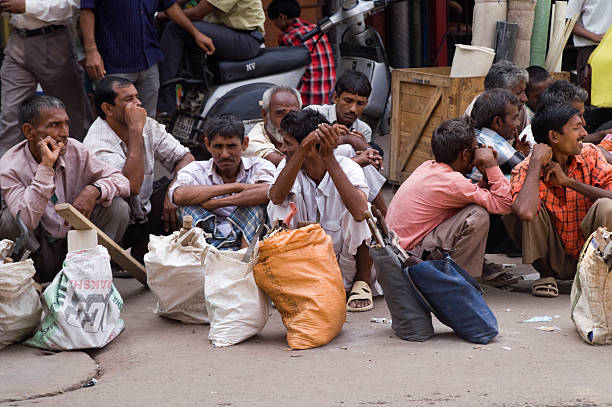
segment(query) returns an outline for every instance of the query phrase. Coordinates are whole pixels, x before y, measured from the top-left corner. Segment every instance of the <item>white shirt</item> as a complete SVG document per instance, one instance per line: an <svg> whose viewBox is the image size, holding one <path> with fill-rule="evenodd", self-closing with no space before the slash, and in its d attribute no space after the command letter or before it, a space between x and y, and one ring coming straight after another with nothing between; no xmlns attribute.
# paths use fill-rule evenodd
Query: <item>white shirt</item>
<svg viewBox="0 0 612 407"><path fill-rule="evenodd" d="M579 16L577 23L595 34L605 34L612 24L612 0L569 0L567 5L566 14L566 18L571 19L578 12ZM597 43L578 35L573 35L574 46L579 47L597 45Z"/></svg>
<svg viewBox="0 0 612 407"><path fill-rule="evenodd" d="M310 105L305 107L319 112L332 124L337 123L336 104L332 105ZM369 125L362 121L357 118L354 123L350 126L350 130L356 130L360 132L368 143L371 141L372 131Z"/></svg>
<svg viewBox="0 0 612 407"><path fill-rule="evenodd" d="M80 0L25 0L25 12L21 14L2 13L6 16L10 16L10 25L16 28L32 30L51 25L65 25L69 23L74 14L78 14L80 6Z"/></svg>
<svg viewBox="0 0 612 407"><path fill-rule="evenodd" d="M222 177L218 174L213 158L205 161L196 161L189 164L180 170L177 176L175 183L170 187L169 194L171 201L174 203L173 197L175 189L182 186L205 186L220 185L224 184ZM276 168L272 163L262 158L254 157L242 157L240 169L235 182L251 184L264 183L271 184L274 180ZM224 234L228 234L231 227L226 219L238 208L235 206L227 206L212 211L217 217L217 228ZM215 198L221 198L228 195L223 195Z"/></svg>
<svg viewBox="0 0 612 407"><path fill-rule="evenodd" d="M277 206L287 206L289 201L295 202L298 206L298 210L291 223L290 227L295 228L298 222L315 222L320 223L322 228L331 236L335 246L343 241L341 227L343 214L347 211L346 206L342 200L330 175L326 173L318 186L303 169L298 172L294 183L284 203ZM351 184L368 195L368 186L361 167L349 158L340 156L335 157ZM276 171L275 180L285 166L287 160L282 160ZM275 206L271 201L268 207L268 214L277 213ZM276 221L271 215L270 222ZM299 195L302 199L296 199L295 195Z"/></svg>
<svg viewBox="0 0 612 407"><path fill-rule="evenodd" d="M268 154L273 153L282 154L275 146L265 131L264 126L264 122L258 122L251 130L248 134L249 144L243 154L244 157L256 157L265 158Z"/></svg>
<svg viewBox="0 0 612 407"><path fill-rule="evenodd" d="M144 144L144 176L138 197L146 214L150 213L151 207L150 198L153 192L154 172L154 167L156 159L168 172L173 172L177 163L190 151L170 134L166 132L165 127L148 116L143 130ZM83 143L97 158L122 171L126 163L128 150L126 145L104 119L98 117L89 129Z"/></svg>

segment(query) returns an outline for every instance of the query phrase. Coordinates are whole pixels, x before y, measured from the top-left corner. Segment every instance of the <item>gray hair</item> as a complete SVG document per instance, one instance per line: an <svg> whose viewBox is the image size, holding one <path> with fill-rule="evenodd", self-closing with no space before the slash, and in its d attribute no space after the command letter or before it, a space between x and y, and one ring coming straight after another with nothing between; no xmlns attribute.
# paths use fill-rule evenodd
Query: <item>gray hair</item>
<svg viewBox="0 0 612 407"><path fill-rule="evenodd" d="M275 86L268 89L263 93L262 100L262 109L269 113L270 103L273 96L275 94L278 92L283 92L292 93L296 98L298 102L299 109L302 109L302 101L301 96L298 90L292 87L288 86Z"/></svg>
<svg viewBox="0 0 612 407"><path fill-rule="evenodd" d="M545 106L560 103L584 102L588 99L588 94L586 90L571 83L565 80L560 80L555 82L545 90L540 96L538 100L538 110L541 106Z"/></svg>
<svg viewBox="0 0 612 407"><path fill-rule="evenodd" d="M522 81L527 84L529 80L529 76L528 71L513 63L508 61L501 61L492 65L489 71L485 77L484 84L485 90L488 90L496 88L500 88L508 90L512 90L516 85Z"/></svg>
<svg viewBox="0 0 612 407"><path fill-rule="evenodd" d="M471 116L474 121L474 127L481 129L484 127L490 127L491 123L496 116L501 117L504 121L506 113L506 106L509 104L519 105L519 101L517 97L509 91L504 89L494 89L490 90L487 90L478 97L471 112Z"/></svg>
<svg viewBox="0 0 612 407"><path fill-rule="evenodd" d="M25 100L22 103L19 107L18 114L18 120L19 128L23 130L23 125L27 123L36 126L38 123L40 113L42 110L53 109L61 109L66 110L65 105L57 98L46 95L36 95L36 94L29 97Z"/></svg>

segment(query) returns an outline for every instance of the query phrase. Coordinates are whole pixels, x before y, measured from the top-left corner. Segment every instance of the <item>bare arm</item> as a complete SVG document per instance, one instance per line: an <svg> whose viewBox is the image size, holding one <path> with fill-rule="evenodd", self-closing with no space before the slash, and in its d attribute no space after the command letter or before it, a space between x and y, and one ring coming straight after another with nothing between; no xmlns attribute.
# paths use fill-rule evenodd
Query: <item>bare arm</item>
<svg viewBox="0 0 612 407"><path fill-rule="evenodd" d="M103 60L97 48L95 37L95 15L92 9L83 9L80 13L80 23L82 34L83 44L86 53L85 68L88 75L94 80L98 80L103 79L106 73L104 66Z"/></svg>
<svg viewBox="0 0 612 407"><path fill-rule="evenodd" d="M165 11L165 12L169 18L186 31L192 35L197 45L209 55L214 54L215 48L212 40L201 32L195 27L182 9L175 3Z"/></svg>
<svg viewBox="0 0 612 407"><path fill-rule="evenodd" d="M189 152L185 154L181 160L179 160L175 166L174 171L174 175L176 179L176 177L179 171L187 165L195 160L194 156L190 153Z"/></svg>
<svg viewBox="0 0 612 407"><path fill-rule="evenodd" d="M285 157L281 154L274 152L269 152L264 158L269 161L273 163L276 166L280 165L279 164Z"/></svg>
<svg viewBox="0 0 612 407"><path fill-rule="evenodd" d="M612 191L607 190L594 186L582 183L574 179L567 176L559 164L555 162L551 162L544 168L544 179L555 185L558 185L562 187L571 189L593 200L596 200L600 198L612 198Z"/></svg>
<svg viewBox="0 0 612 407"><path fill-rule="evenodd" d="M597 43L601 42L605 33L599 34L594 33L587 29L581 25L577 24L576 23L572 31L573 34L580 36Z"/></svg>
<svg viewBox="0 0 612 407"><path fill-rule="evenodd" d="M198 205L208 201L218 196L242 192L249 184L235 183L228 183L230 184L213 185L185 186L181 186L175 189L172 197L175 204L181 206L194 205Z"/></svg>
<svg viewBox="0 0 612 407"><path fill-rule="evenodd" d="M205 210L212 210L228 206L250 206L263 205L268 203L267 192L270 184L260 183L262 184L242 184L245 188L240 192L231 196L215 199L211 199L200 204Z"/></svg>
<svg viewBox="0 0 612 407"><path fill-rule="evenodd" d="M338 144L349 144L357 151L361 151L366 150L370 148L369 144L365 140L365 139L357 135L351 133L345 135L339 136L338 140Z"/></svg>
<svg viewBox="0 0 612 407"><path fill-rule="evenodd" d="M605 130L600 131L593 133L591 133L586 136L583 141L584 142L595 144L599 144L606 136L607 135L612 133L612 129L607 129Z"/></svg>
<svg viewBox="0 0 612 407"><path fill-rule="evenodd" d="M532 221L537 215L540 201L539 192L540 174L544 166L549 162L552 157L552 151L548 145L542 144L536 144L532 153L524 182L512 206L512 210L521 220L528 221Z"/></svg>
<svg viewBox="0 0 612 407"><path fill-rule="evenodd" d="M207 15L214 11L215 7L213 6L205 0L201 0L196 7L190 8L192 9L187 9L183 10L186 16L192 21L199 21Z"/></svg>
<svg viewBox="0 0 612 407"><path fill-rule="evenodd" d="M125 114L128 125L128 137L126 161L122 173L130 181L130 196L138 195L142 186L144 175L144 142L143 131L146 118L146 110L135 105L127 105Z"/></svg>

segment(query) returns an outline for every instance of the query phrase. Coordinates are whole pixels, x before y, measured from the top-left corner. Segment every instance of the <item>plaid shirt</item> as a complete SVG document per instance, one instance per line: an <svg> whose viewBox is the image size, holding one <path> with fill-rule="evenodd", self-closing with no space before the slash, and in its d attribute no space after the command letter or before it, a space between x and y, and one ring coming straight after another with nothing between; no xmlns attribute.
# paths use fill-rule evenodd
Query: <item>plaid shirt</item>
<svg viewBox="0 0 612 407"><path fill-rule="evenodd" d="M278 43L282 46L298 46L305 45L311 52L311 64L307 67L298 90L302 97L302 101L304 106L315 104L320 105L329 103L329 95L334 85L336 75L333 55L330 44L326 35L318 35L310 39L304 43L298 38L298 34L304 34L310 31L316 27L314 24L310 24L299 18L296 18L293 24L284 31L279 38ZM319 37L316 47L312 50L313 44Z"/></svg>
<svg viewBox="0 0 612 407"><path fill-rule="evenodd" d="M498 165L508 180L513 169L516 165L522 162L525 158L520 152L516 151L512 145L505 139L497 133L489 128L483 127L482 130L475 129L478 143L481 144L492 147L497 151L497 159ZM481 180L482 175L475 167L471 174L467 175L471 180L476 183Z"/></svg>
<svg viewBox="0 0 612 407"><path fill-rule="evenodd" d="M540 181L539 188L540 206L542 203L553 219L555 227L568 255L577 258L580 251L585 242L585 238L580 227L581 222L594 202L593 200L573 190ZM585 184L612 191L612 165L608 164L599 149L591 144L585 143L580 154L570 158L570 162L568 167L567 176ZM512 171L511 186L511 191L514 201L521 189L526 177L530 160L529 156Z"/></svg>

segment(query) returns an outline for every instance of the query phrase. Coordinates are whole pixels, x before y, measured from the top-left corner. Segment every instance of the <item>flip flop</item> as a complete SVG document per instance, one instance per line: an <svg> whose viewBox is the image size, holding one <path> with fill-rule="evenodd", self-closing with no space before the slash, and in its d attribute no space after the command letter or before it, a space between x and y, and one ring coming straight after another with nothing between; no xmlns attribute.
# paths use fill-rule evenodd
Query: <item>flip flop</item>
<svg viewBox="0 0 612 407"><path fill-rule="evenodd" d="M482 284L487 285L494 287L501 287L506 286L517 283L521 278L520 276L515 276L509 273L503 271L500 273L495 273L479 278L479 282Z"/></svg>
<svg viewBox="0 0 612 407"><path fill-rule="evenodd" d="M532 296L540 297L553 298L558 296L558 289L556 279L553 277L547 277L545 278L541 278L533 282L531 292Z"/></svg>
<svg viewBox="0 0 612 407"><path fill-rule="evenodd" d="M355 281L352 287L349 295L347 299L347 311L352 312L360 312L367 311L373 309L373 302L371 290L369 286L366 282L362 281ZM370 303L364 307L353 307L349 306L349 303L355 300L369 300Z"/></svg>

